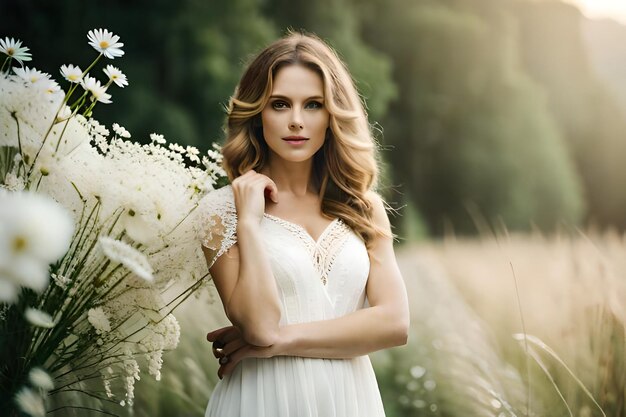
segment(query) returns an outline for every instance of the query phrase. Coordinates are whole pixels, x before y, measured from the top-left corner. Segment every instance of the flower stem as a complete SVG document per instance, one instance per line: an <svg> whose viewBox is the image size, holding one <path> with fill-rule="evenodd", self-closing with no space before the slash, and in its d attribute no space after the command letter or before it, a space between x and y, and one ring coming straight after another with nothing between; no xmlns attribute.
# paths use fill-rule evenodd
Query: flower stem
<svg viewBox="0 0 626 417"><path fill-rule="evenodd" d="M10 67L10 63L13 57L9 56L4 60L2 67L0 68L0 72L3 72L5 68L5 67L8 63L7 74Z"/></svg>

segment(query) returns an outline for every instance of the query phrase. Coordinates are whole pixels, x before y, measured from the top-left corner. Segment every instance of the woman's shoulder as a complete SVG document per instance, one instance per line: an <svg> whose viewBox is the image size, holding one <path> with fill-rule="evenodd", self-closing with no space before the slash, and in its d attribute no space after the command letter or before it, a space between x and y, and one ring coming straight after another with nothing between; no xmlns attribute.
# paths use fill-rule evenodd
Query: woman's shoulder
<svg viewBox="0 0 626 417"><path fill-rule="evenodd" d="M387 213L387 206L384 200L377 192L373 190L366 191L365 197L371 205L372 213L372 220L375 225L385 230L389 229L389 221Z"/></svg>
<svg viewBox="0 0 626 417"><path fill-rule="evenodd" d="M237 218L236 209L232 187L228 185L209 192L199 202L196 211L196 232L199 239L205 247L221 254L236 242L236 230Z"/></svg>

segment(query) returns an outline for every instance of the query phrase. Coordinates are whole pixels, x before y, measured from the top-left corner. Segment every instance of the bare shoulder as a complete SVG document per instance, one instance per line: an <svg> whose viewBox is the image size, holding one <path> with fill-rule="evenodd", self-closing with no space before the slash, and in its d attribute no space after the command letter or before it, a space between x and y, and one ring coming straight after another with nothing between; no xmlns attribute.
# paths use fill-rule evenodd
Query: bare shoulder
<svg viewBox="0 0 626 417"><path fill-rule="evenodd" d="M365 196L370 203L372 207L372 219L375 225L381 229L385 231L390 231L390 224L386 209L386 204L382 198L377 192L371 190L366 193Z"/></svg>

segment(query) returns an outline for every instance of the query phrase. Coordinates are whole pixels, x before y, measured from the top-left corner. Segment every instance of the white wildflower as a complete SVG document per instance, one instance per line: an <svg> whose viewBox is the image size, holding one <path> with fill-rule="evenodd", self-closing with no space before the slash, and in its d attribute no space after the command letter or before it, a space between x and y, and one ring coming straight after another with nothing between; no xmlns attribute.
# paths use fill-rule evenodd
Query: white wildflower
<svg viewBox="0 0 626 417"><path fill-rule="evenodd" d="M108 152L109 146L109 145L106 138L102 136L98 135L94 140L97 147L104 153Z"/></svg>
<svg viewBox="0 0 626 417"><path fill-rule="evenodd" d="M191 146L187 146L186 149L186 155L191 161L196 162L200 162L200 160L198 156L199 154L199 150L195 147Z"/></svg>
<svg viewBox="0 0 626 417"><path fill-rule="evenodd" d="M154 281L153 272L148 260L145 255L126 243L106 236L101 236L98 241L106 256L115 262L121 263L139 277L147 281Z"/></svg>
<svg viewBox="0 0 626 417"><path fill-rule="evenodd" d="M25 67L21 68L13 68L13 71L22 79L27 82L34 84L42 80L46 80L50 78L49 74L40 71L34 68Z"/></svg>
<svg viewBox="0 0 626 417"><path fill-rule="evenodd" d="M45 391L51 391L54 387L54 383L51 377L44 369L37 367L31 369L29 373L29 380L33 386L41 389Z"/></svg>
<svg viewBox="0 0 626 417"><path fill-rule="evenodd" d="M0 40L0 52L5 54L19 62L21 64L23 64L23 61L29 61L33 58L29 52L26 52L30 49L22 46L22 41L7 37Z"/></svg>
<svg viewBox="0 0 626 417"><path fill-rule="evenodd" d="M129 405L132 406L134 399L134 388L135 380L140 380L140 370L136 360L131 358L123 361L123 364L126 375L124 379L126 391L126 396L125 398ZM125 405L125 401L123 401L119 404Z"/></svg>
<svg viewBox="0 0 626 417"><path fill-rule="evenodd" d="M118 86L122 88L128 85L127 77L122 71L112 65L107 65L106 69L103 69L104 73L108 76L109 80L113 82Z"/></svg>
<svg viewBox="0 0 626 417"><path fill-rule="evenodd" d="M114 394L112 392L111 388L111 384L110 379L104 378L103 381L105 392L108 398L110 398L114 397Z"/></svg>
<svg viewBox="0 0 626 417"><path fill-rule="evenodd" d="M5 181L4 186L7 189L11 191L22 191L25 187L25 182L23 177L19 176L14 172L8 172L5 177Z"/></svg>
<svg viewBox="0 0 626 417"><path fill-rule="evenodd" d="M15 396L15 401L22 412L23 412L33 417L44 417L46 413L44 401L41 395L33 390L27 387L23 387Z"/></svg>
<svg viewBox="0 0 626 417"><path fill-rule="evenodd" d="M96 331L97 334L101 334L109 332L111 329L109 318L102 308L103 307L98 307L88 310L88 320L92 325Z"/></svg>
<svg viewBox="0 0 626 417"><path fill-rule="evenodd" d="M13 285L27 287L40 292L48 285L48 265L62 256L68 250L74 228L73 220L68 211L59 204L44 195L27 192L2 192L0 196L0 280L10 281Z"/></svg>
<svg viewBox="0 0 626 417"><path fill-rule="evenodd" d="M61 75L68 81L72 83L80 83L82 79L83 72L80 67L71 64L67 65L62 65L60 69Z"/></svg>
<svg viewBox="0 0 626 417"><path fill-rule="evenodd" d="M121 137L126 138L130 138L131 136L131 134L122 126L116 123L113 123L112 127L114 132Z"/></svg>
<svg viewBox="0 0 626 417"><path fill-rule="evenodd" d="M150 135L151 140L159 144L164 144L167 142L162 134L152 133Z"/></svg>
<svg viewBox="0 0 626 417"><path fill-rule="evenodd" d="M223 158L223 156L220 151L212 150L211 149L207 151L207 155L212 159L218 162L222 160Z"/></svg>
<svg viewBox="0 0 626 417"><path fill-rule="evenodd" d="M104 136L108 136L110 132L106 128L104 125L100 124L97 120L92 118L87 123L89 129L94 132L100 135Z"/></svg>
<svg viewBox="0 0 626 417"><path fill-rule="evenodd" d="M37 83L39 88L44 92L48 94L53 94L58 93L62 90L61 89L57 82L53 80L49 79L43 79Z"/></svg>
<svg viewBox="0 0 626 417"><path fill-rule="evenodd" d="M28 322L35 326L45 328L53 328L56 324L50 315L40 310L28 307L24 314L25 317Z"/></svg>
<svg viewBox="0 0 626 417"><path fill-rule="evenodd" d="M186 151L184 147L178 144L174 143L170 143L168 146L170 150L171 150L178 153L185 153L185 151Z"/></svg>
<svg viewBox="0 0 626 417"><path fill-rule="evenodd" d="M97 51L101 53L106 57L110 59L122 56L125 52L120 48L124 46L124 44L119 42L119 36L117 36L105 29L95 29L88 32L89 45L90 45Z"/></svg>
<svg viewBox="0 0 626 417"><path fill-rule="evenodd" d="M71 282L70 279L62 275L53 273L52 272L51 277L56 285L60 288L64 290L67 289L68 284Z"/></svg>
<svg viewBox="0 0 626 417"><path fill-rule="evenodd" d="M162 358L163 350L156 350L146 354L146 358L148 362L148 370L149 374L155 377L155 380L160 381L161 377L161 373L160 371L162 367L163 362Z"/></svg>
<svg viewBox="0 0 626 417"><path fill-rule="evenodd" d="M111 103L111 95L106 92L106 87L102 86L100 82L93 77L86 75L82 81L81 79L81 84L85 90L92 94L92 100L96 100L103 103L107 104Z"/></svg>

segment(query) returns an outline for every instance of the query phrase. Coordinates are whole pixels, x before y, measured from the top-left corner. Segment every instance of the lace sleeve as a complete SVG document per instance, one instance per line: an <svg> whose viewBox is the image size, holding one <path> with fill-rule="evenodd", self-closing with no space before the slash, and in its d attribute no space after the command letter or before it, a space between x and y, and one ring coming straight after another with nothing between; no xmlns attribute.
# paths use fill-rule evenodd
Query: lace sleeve
<svg viewBox="0 0 626 417"><path fill-rule="evenodd" d="M196 210L196 230L198 239L201 244L209 250L210 256L207 256L207 262L209 269L217 259L236 243L236 228L237 222L236 209L231 187L227 186L211 192L201 199Z"/></svg>

